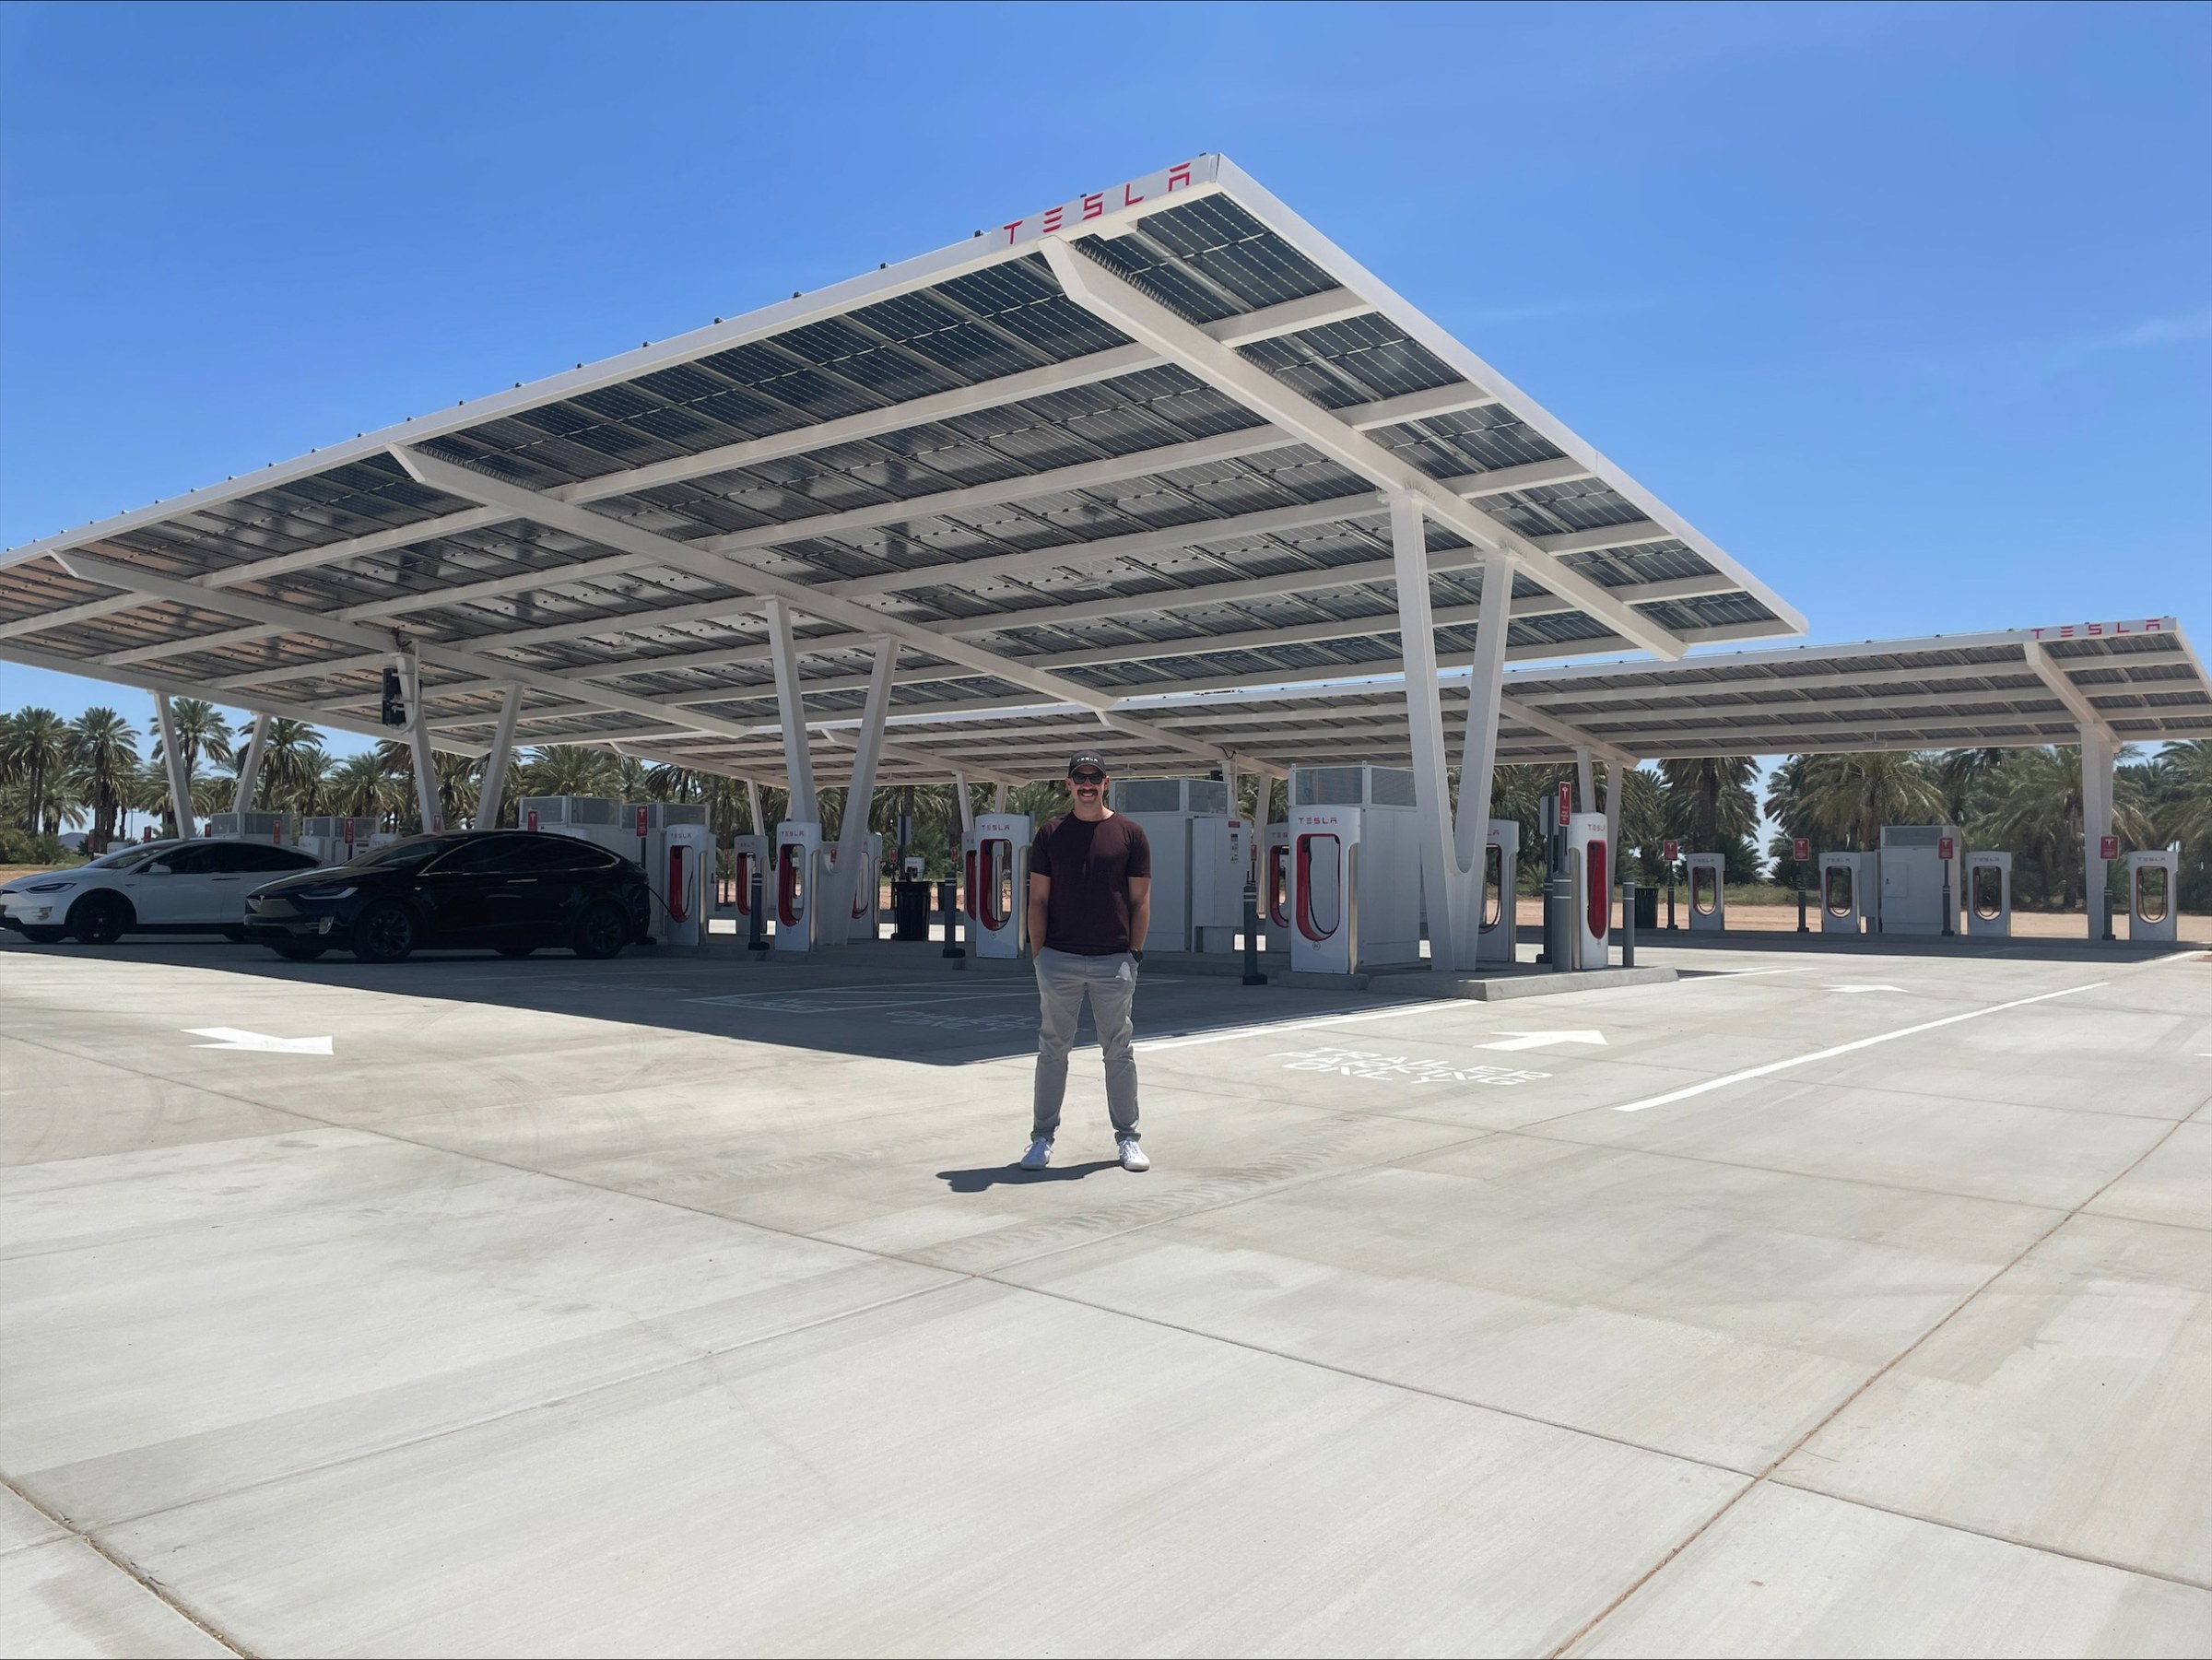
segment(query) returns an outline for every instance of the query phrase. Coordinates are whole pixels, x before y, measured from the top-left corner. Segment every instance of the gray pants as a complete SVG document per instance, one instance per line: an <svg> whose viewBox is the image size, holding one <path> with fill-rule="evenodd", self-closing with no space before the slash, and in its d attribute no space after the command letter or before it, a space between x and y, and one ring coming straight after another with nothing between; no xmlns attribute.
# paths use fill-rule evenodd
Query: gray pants
<svg viewBox="0 0 2212 1660"><path fill-rule="evenodd" d="M1058 1128L1067 1077L1068 1058L1085 995L1090 998L1093 1021L1102 1046L1109 1113L1117 1138L1138 1139L1138 1089L1133 1049L1133 1005L1138 968L1128 953L1092 958L1040 947L1034 963L1041 1005L1040 1041L1034 1089L1033 1135L1051 1140Z"/></svg>

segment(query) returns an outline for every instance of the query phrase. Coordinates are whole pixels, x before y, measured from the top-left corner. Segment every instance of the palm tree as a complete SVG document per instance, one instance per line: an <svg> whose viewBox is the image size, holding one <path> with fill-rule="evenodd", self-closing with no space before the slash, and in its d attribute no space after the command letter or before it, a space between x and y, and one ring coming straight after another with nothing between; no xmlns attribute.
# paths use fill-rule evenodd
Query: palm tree
<svg viewBox="0 0 2212 1660"><path fill-rule="evenodd" d="M619 783L614 758L607 751L580 745L547 745L533 748L516 771L516 794L537 796L581 795L617 795ZM411 762L406 759L405 746L393 745L401 753L401 768L411 771Z"/></svg>
<svg viewBox="0 0 2212 1660"><path fill-rule="evenodd" d="M54 711L38 707L27 707L0 723L0 777L21 788L24 801L23 828L34 835L42 831L50 788L67 763L68 726Z"/></svg>
<svg viewBox="0 0 2212 1660"><path fill-rule="evenodd" d="M1868 850L1877 847L1883 826L1947 822L1950 805L1933 768L1923 756L1906 751L1843 752L1807 758L1803 773L1804 797L1813 828L1811 833L1848 840L1852 845Z"/></svg>
<svg viewBox="0 0 2212 1660"><path fill-rule="evenodd" d="M1976 839L2010 850L2018 858L2031 857L2040 865L2044 894L2056 890L2062 908L2070 909L2082 901L2084 816L2081 755L2078 747L2025 748L2009 752L1992 776L1989 812L1975 823ZM2136 782L2124 773L2116 789L2112 816L2114 832L2141 846L2156 834L2137 797Z"/></svg>
<svg viewBox="0 0 2212 1660"><path fill-rule="evenodd" d="M1664 791L1664 806L1668 827L1689 842L1696 851L1720 852L1724 838L1747 838L1756 827L1759 813L1749 786L1758 771L1754 757L1737 755L1667 760L1658 762Z"/></svg>
<svg viewBox="0 0 2212 1660"><path fill-rule="evenodd" d="M196 777L197 765L202 755L219 765L232 761L231 728L211 702L199 699L177 698L171 701L171 724L182 757L188 786ZM152 759L159 763L166 760L158 723L153 733Z"/></svg>
<svg viewBox="0 0 2212 1660"><path fill-rule="evenodd" d="M368 819L372 826L380 825L404 809L411 795L377 749L347 757L334 765L324 785L324 798L331 813Z"/></svg>
<svg viewBox="0 0 2212 1660"><path fill-rule="evenodd" d="M431 760L442 822L450 828L458 825L465 818L473 822L478 802L482 761L477 758L434 750Z"/></svg>
<svg viewBox="0 0 2212 1660"><path fill-rule="evenodd" d="M1935 760L1935 775L1947 801L1947 822L1964 826L1982 809L1992 777L2008 751L2001 748L1957 748L1945 751Z"/></svg>
<svg viewBox="0 0 2212 1660"><path fill-rule="evenodd" d="M329 762L320 732L307 723L285 717L272 718L265 738L255 799L263 808L312 814L319 808Z"/></svg>
<svg viewBox="0 0 2212 1660"><path fill-rule="evenodd" d="M136 729L112 708L98 707L88 710L69 724L66 747L68 763L91 807L92 822L89 836L92 853L105 853L115 836L121 814L132 804L139 762Z"/></svg>

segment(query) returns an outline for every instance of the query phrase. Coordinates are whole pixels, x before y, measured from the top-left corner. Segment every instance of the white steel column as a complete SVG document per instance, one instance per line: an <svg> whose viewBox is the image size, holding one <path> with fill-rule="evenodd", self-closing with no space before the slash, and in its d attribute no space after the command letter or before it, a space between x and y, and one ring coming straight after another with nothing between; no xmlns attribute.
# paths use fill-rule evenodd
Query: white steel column
<svg viewBox="0 0 2212 1660"><path fill-rule="evenodd" d="M763 809L759 789L757 782L749 779L745 781L750 821L750 833L764 836L767 832L763 820Z"/></svg>
<svg viewBox="0 0 2212 1660"><path fill-rule="evenodd" d="M1430 592L1422 504L1409 492L1393 492L1389 499L1397 614L1405 671L1411 759L1421 831L1421 863L1433 969L1448 971L1470 965L1475 947L1472 910L1466 900L1471 868L1461 860L1453 825Z"/></svg>
<svg viewBox="0 0 2212 1660"><path fill-rule="evenodd" d="M953 775L960 829L963 838L973 830L973 805L967 772L956 771Z"/></svg>
<svg viewBox="0 0 2212 1660"><path fill-rule="evenodd" d="M477 829L497 829L502 804L507 773L524 689L517 683L507 688L486 771L480 785L475 824Z"/></svg>
<svg viewBox="0 0 2212 1660"><path fill-rule="evenodd" d="M878 641L860 727L857 733L851 778L844 798L837 851L833 915L844 917L860 893L876 772L882 749L893 670L899 649L897 642L886 636ZM876 874L871 867L864 876L872 886ZM868 910L872 923L877 911L872 899Z"/></svg>
<svg viewBox="0 0 2212 1660"><path fill-rule="evenodd" d="M1578 746L1573 749L1575 772L1576 795L1576 811L1585 813L1598 811L1594 782L1592 752L1588 748Z"/></svg>
<svg viewBox="0 0 2212 1660"><path fill-rule="evenodd" d="M787 789L786 818L795 822L819 822L807 732L789 611L781 600L770 599L761 607L768 626L786 765Z"/></svg>
<svg viewBox="0 0 2212 1660"><path fill-rule="evenodd" d="M994 812L1001 814L1006 813L1008 806L1008 787L1003 781L995 785L994 805Z"/></svg>
<svg viewBox="0 0 2212 1660"><path fill-rule="evenodd" d="M233 801L233 813L241 814L250 810L265 752L266 740L272 719L266 713L255 712L247 751L240 768Z"/></svg>
<svg viewBox="0 0 2212 1660"><path fill-rule="evenodd" d="M180 837L194 837L196 829L185 761L176 739L171 704L168 695L157 693L155 699L157 724L162 746L173 811Z"/></svg>
<svg viewBox="0 0 2212 1660"><path fill-rule="evenodd" d="M1484 560L1477 637L1472 667L1455 828L1455 849L1462 866L1477 870L1488 833L1493 786L1503 669L1509 628L1513 566L1508 558L1496 554Z"/></svg>
<svg viewBox="0 0 2212 1660"><path fill-rule="evenodd" d="M1632 764L1619 757L1612 757L1606 762L1605 802L1608 854L1616 883L1621 867L1620 833L1627 775Z"/></svg>
<svg viewBox="0 0 2212 1660"><path fill-rule="evenodd" d="M396 660L403 677L408 718L407 730L417 792L420 831L427 833L444 829L421 689L418 662L411 651L400 654Z"/></svg>
<svg viewBox="0 0 2212 1660"><path fill-rule="evenodd" d="M2100 840L2112 832L2115 746L2100 726L2084 721L2080 728L2084 838L2085 892L2088 936L2090 941L2102 941L2111 924L2107 865L2101 855Z"/></svg>

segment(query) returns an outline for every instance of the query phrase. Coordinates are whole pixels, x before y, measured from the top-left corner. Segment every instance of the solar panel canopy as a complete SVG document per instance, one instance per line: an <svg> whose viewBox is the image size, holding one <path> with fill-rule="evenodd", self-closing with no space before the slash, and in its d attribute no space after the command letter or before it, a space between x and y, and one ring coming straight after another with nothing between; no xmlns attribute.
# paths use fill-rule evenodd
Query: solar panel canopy
<svg viewBox="0 0 2212 1660"><path fill-rule="evenodd" d="M1148 706L1162 696L1249 692L1401 670L1389 496L1421 500L1437 648L1445 663L1473 652L1485 559L1512 561L1507 657L1524 661L1691 648L1803 632L1803 620L1776 595L1224 159L1206 156L990 228L935 253L9 552L0 562L0 655L41 666L372 732L382 668L403 641L417 653L432 742L454 751L488 748L509 686L521 688L516 743L592 743L747 777L782 774L772 612L782 607L805 715L833 737L856 720L879 649L895 652L881 782L943 777L956 725L967 766L988 777L1049 771L1028 739L1058 723L1189 768L1236 749L1228 723L1162 724ZM1298 757L1277 745L1252 763L1277 768Z"/></svg>

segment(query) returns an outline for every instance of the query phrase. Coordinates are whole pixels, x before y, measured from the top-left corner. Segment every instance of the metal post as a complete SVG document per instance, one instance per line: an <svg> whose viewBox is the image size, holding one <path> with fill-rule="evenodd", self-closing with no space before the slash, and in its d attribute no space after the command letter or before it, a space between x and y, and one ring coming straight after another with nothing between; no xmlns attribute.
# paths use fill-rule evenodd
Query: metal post
<svg viewBox="0 0 2212 1660"><path fill-rule="evenodd" d="M1572 954L1567 935L1574 923L1571 872L1569 868L1567 832L1554 824L1550 840L1550 867L1546 889L1546 933L1548 964L1553 971L1569 971L1572 966Z"/></svg>
<svg viewBox="0 0 2212 1660"><path fill-rule="evenodd" d="M1954 934L1954 909L1949 860L1940 860L1943 875L1941 888L1941 901L1943 916L1942 936L1950 938ZM1803 897L1801 885L1800 901L1801 923L1802 930Z"/></svg>
<svg viewBox="0 0 2212 1660"><path fill-rule="evenodd" d="M1796 933L1806 933L1809 931L1806 917L1806 861L1796 861L1798 865L1797 877L1797 919Z"/></svg>
<svg viewBox="0 0 2212 1660"><path fill-rule="evenodd" d="M1677 927L1676 912L1676 863L1668 860L1666 874L1666 929L1674 932Z"/></svg>
<svg viewBox="0 0 2212 1660"><path fill-rule="evenodd" d="M154 697L158 729L159 733L178 836L187 839L194 837L196 829L185 761L176 737L171 699L165 694L157 693Z"/></svg>
<svg viewBox="0 0 2212 1660"><path fill-rule="evenodd" d="M498 828L516 724L519 717L523 689L519 683L511 683L506 689L493 742L480 785L474 824L479 830Z"/></svg>
<svg viewBox="0 0 2212 1660"><path fill-rule="evenodd" d="M1621 966L1626 969L1635 967L1635 901L1637 889L1635 886L1623 884L1618 888L1622 897L1621 914Z"/></svg>
<svg viewBox="0 0 2212 1660"><path fill-rule="evenodd" d="M787 783L786 818L795 822L819 823L819 818L807 728L789 611L780 599L765 600L762 609L767 623L785 761Z"/></svg>
<svg viewBox="0 0 2212 1660"><path fill-rule="evenodd" d="M1243 894L1243 962L1242 983L1248 986L1266 984L1265 976L1260 971L1258 947L1259 920L1256 876L1249 869Z"/></svg>
<svg viewBox="0 0 2212 1660"><path fill-rule="evenodd" d="M755 858L750 875L751 889L747 948L759 958L765 958L768 948L763 910L765 885L761 860Z"/></svg>
<svg viewBox="0 0 2212 1660"><path fill-rule="evenodd" d="M241 766L233 799L233 813L241 815L251 808L265 755L271 719L267 714L255 712L247 752Z"/></svg>
<svg viewBox="0 0 2212 1660"><path fill-rule="evenodd" d="M947 959L964 959L967 953L959 942L957 929L959 912L959 877L941 882L936 885L938 901L944 915L945 942L941 956Z"/></svg>

